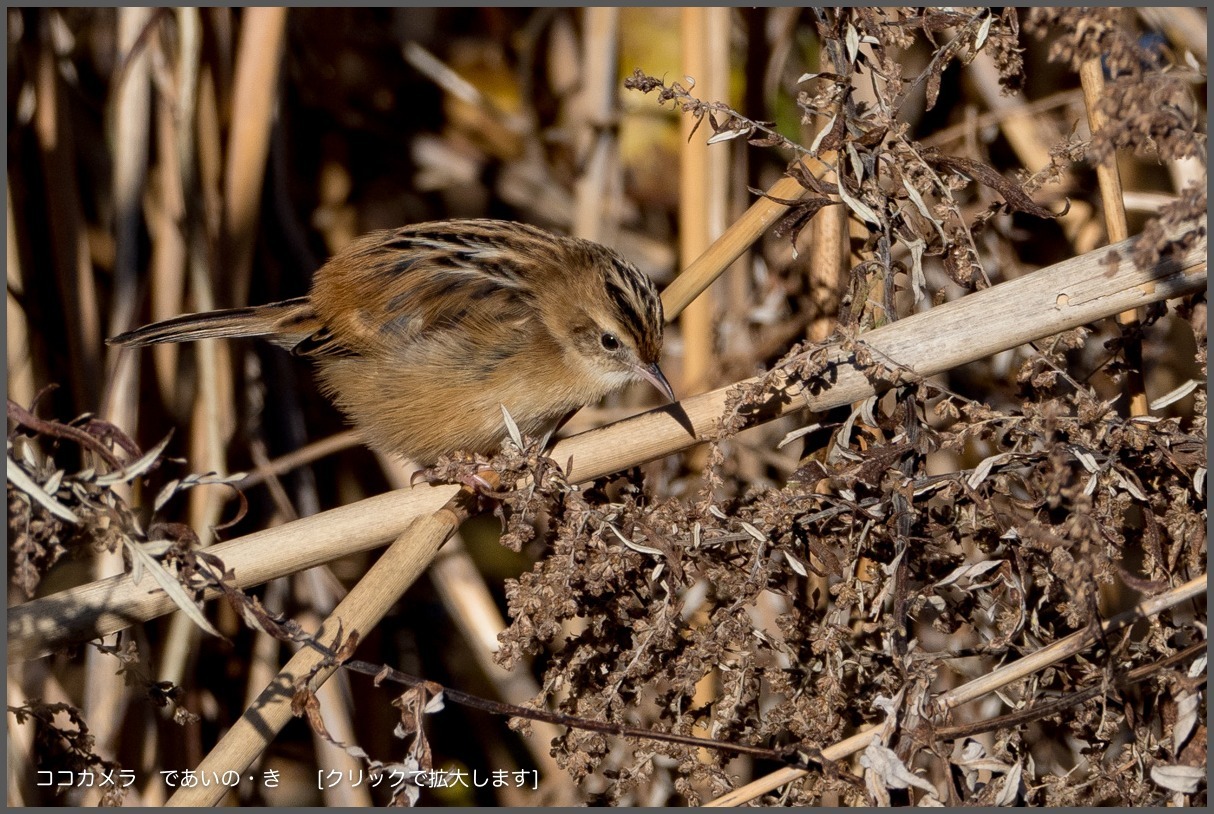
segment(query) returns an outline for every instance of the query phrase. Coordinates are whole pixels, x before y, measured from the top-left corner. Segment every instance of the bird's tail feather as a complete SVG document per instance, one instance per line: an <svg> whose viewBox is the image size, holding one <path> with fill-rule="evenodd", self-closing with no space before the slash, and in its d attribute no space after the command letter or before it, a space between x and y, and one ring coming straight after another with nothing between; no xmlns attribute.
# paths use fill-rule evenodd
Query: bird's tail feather
<svg viewBox="0 0 1214 814"><path fill-rule="evenodd" d="M107 340L107 344L137 347L155 344L188 342L204 339L266 336L273 343L290 349L322 327L306 296L293 299L266 305L184 315L126 332Z"/></svg>

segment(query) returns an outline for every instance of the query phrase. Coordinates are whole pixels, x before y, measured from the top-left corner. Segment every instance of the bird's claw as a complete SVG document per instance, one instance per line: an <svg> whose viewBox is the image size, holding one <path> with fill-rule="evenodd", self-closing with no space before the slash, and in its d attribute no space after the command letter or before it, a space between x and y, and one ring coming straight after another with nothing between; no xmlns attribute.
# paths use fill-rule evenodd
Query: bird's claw
<svg viewBox="0 0 1214 814"><path fill-rule="evenodd" d="M463 473L453 480L440 474L433 468L426 468L415 471L410 478L410 487L414 486L420 481L432 485L448 483L459 483L475 495L479 497L497 497L497 492L500 487L500 479L496 471L486 468L473 473Z"/></svg>

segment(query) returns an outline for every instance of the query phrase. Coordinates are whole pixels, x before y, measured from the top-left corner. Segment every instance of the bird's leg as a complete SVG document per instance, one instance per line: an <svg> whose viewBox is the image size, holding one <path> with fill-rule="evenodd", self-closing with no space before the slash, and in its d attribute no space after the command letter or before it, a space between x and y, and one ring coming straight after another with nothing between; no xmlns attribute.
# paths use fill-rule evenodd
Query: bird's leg
<svg viewBox="0 0 1214 814"><path fill-rule="evenodd" d="M476 472L461 474L454 478L439 472L433 467L415 470L410 477L410 487L414 486L420 481L430 485L458 483L473 491L482 492L494 492L497 487L493 484L498 483L497 473L490 469L483 469Z"/></svg>
<svg viewBox="0 0 1214 814"><path fill-rule="evenodd" d="M500 492L501 484L499 473L486 467L473 471L468 471L458 474L451 473L440 474L435 466L415 471L409 480L412 487L419 481L434 485L459 483L462 487L456 498L463 503L469 517L491 513L502 521L504 529L505 525L502 500L506 495Z"/></svg>

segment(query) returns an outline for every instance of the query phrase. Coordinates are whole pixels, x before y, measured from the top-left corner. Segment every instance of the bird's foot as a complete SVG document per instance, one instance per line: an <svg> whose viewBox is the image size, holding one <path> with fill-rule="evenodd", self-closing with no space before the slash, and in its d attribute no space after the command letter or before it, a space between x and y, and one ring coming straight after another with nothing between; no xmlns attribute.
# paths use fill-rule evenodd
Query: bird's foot
<svg viewBox="0 0 1214 814"><path fill-rule="evenodd" d="M486 468L473 472L466 471L459 473L453 477L451 472L440 471L437 467L418 469L410 476L410 486L416 485L419 481L432 485L458 483L478 497L485 498L496 498L500 483L500 477L494 470Z"/></svg>

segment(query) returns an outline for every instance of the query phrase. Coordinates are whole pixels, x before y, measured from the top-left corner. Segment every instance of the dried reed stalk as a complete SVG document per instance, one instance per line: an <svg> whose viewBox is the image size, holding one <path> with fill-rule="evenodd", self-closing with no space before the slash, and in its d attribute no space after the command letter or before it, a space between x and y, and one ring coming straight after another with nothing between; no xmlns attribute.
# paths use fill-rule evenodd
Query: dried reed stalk
<svg viewBox="0 0 1214 814"><path fill-rule="evenodd" d="M575 184L572 234L578 237L610 244L615 242L618 230L618 214L608 205L612 197L608 191L619 170L618 141L613 125L617 119L618 94L617 87L619 8L584 8L582 88L575 102L576 108L574 119L584 131L576 147L585 151L584 169Z"/></svg>
<svg viewBox="0 0 1214 814"><path fill-rule="evenodd" d="M112 105L108 110L113 158L112 198L114 210L115 256L108 333L112 335L133 327L138 307L139 244L143 197L146 186L151 135L151 68L147 47L138 43L153 18L149 8L121 8L117 13L119 65L123 67ZM102 416L132 433L136 433L138 406L138 358L111 347L107 355L107 377L101 403Z"/></svg>
<svg viewBox="0 0 1214 814"><path fill-rule="evenodd" d="M457 533L440 551L427 571L428 578L438 594L448 615L467 644L467 651L495 690L497 697L504 702L521 706L527 704L540 693L540 688L530 672L530 659L526 659L509 672L493 659L498 649L497 636L507 625L485 580ZM533 721L526 735L519 733L543 779L559 778L562 772L551 752L551 742L561 734L559 728L549 722ZM380 463L390 484L397 489L408 488L408 472L398 460L380 456ZM552 805L573 805L572 788L565 782L550 783L548 788L541 788L540 793Z"/></svg>
<svg viewBox="0 0 1214 814"><path fill-rule="evenodd" d="M147 49L137 44L153 18L150 8L122 8L117 12L118 65L124 65L108 112L114 164L111 193L114 210L116 248L109 330L126 330L134 320L138 296L139 237L143 194L146 186L150 140L151 76ZM110 657L90 648L84 655L83 714L91 723L96 752L108 759L116 758L125 712L131 699L121 675L115 673ZM138 426L139 361L131 354L122 354L115 348L108 353L105 381L100 400L102 418L134 434ZM122 550L99 553L90 563L95 580L123 573L124 567ZM118 484L114 489L123 499L130 500L129 484ZM94 791L95 801L100 801L100 791Z"/></svg>
<svg viewBox="0 0 1214 814"><path fill-rule="evenodd" d="M1149 410L1142 367L1143 361L1140 331L1141 322L1137 308L1118 313L1116 318L1125 336L1123 350L1127 365L1125 385L1130 397L1129 410L1132 417L1149 415ZM1095 166L1109 242L1118 242L1127 238L1128 233L1121 181L1115 154ZM1099 102L1103 99L1105 88L1101 59L1089 59L1081 66L1080 75L1090 131L1094 134L1106 126L1108 118L1099 110Z"/></svg>
<svg viewBox="0 0 1214 814"><path fill-rule="evenodd" d="M315 633L316 640L336 650L352 631L366 632L375 626L397 601L400 595L428 566L441 546L467 516L466 506L457 496L437 511L418 518L385 552ZM312 648L303 648L296 653L276 677L196 768L199 773L234 770L241 773L260 755L292 716L292 700L298 687L305 685L313 692L339 667ZM179 788L168 801L170 806L215 805L227 790L216 784L208 787Z"/></svg>
<svg viewBox="0 0 1214 814"><path fill-rule="evenodd" d="M728 144L707 144L709 129L693 116L683 116L680 121L683 135L679 156L679 246L682 265L690 267L693 259L702 255L726 228ZM727 99L729 70L728 8L687 7L681 10L682 73L696 80L696 92L704 99ZM705 288L703 294L687 304L679 317L683 344L682 392L701 393L709 384L716 365L714 303L713 293ZM723 264L712 277L718 276L728 264Z"/></svg>
<svg viewBox="0 0 1214 814"><path fill-rule="evenodd" d="M248 296L253 249L272 126L279 86L278 80L285 40L286 8L249 8L244 11L235 69L230 132L227 144L223 200L224 282L230 285L227 305L245 305Z"/></svg>
<svg viewBox="0 0 1214 814"><path fill-rule="evenodd" d="M272 609L283 608L293 587L296 595L307 598L307 608L297 615L296 621L305 629L318 629L327 615L332 612L345 591L327 567L321 566L292 575L290 580L282 578L271 581L266 590L262 605ZM327 682L316 691L325 732L341 743L355 743L353 696L347 676L339 674L335 682ZM254 655L246 681L247 690L246 705L251 706L277 673L283 643L266 631L255 630ZM296 504L306 517L316 513L319 502L313 478L302 478L293 503L284 486L275 474L266 478L267 488L280 516L288 521L297 520ZM363 765L345 749L340 748L314 731L312 739L318 771L336 772L336 776L353 777ZM336 784L321 789L325 806L362 807L372 804L369 789L363 784ZM264 443L254 440L251 450L254 460L261 466L268 464Z"/></svg>
<svg viewBox="0 0 1214 814"><path fill-rule="evenodd" d="M708 144L708 127L692 116L683 115L680 119L682 136L679 157L679 254L682 265L688 265L712 246L714 240L726 229L729 143ZM705 99L729 99L729 8L685 7L680 12L681 71L696 82L696 91ZM684 393L700 393L710 386L717 367L716 338L716 298L710 288L688 304L679 317L683 349L681 389ZM696 684L691 703L698 708L712 702L719 674L709 670ZM691 732L699 738L709 735L706 723L696 723ZM692 455L691 468L703 469L703 462ZM713 277L724 271L723 265Z"/></svg>
<svg viewBox="0 0 1214 814"><path fill-rule="evenodd" d="M1135 9L1150 29L1163 31L1178 49L1190 50L1203 65L1208 61L1208 23L1207 14L1202 11L1201 7L1156 7L1148 6Z"/></svg>
<svg viewBox="0 0 1214 814"><path fill-rule="evenodd" d="M241 489L247 489L337 452L359 445L361 441L356 430L351 429L339 432L308 444L300 448L259 465L240 483Z"/></svg>
<svg viewBox="0 0 1214 814"><path fill-rule="evenodd" d="M19 300L25 291L13 212L11 183L6 180L6 248L7 276L6 326L7 396L19 404L27 405L31 403L36 393L29 324Z"/></svg>
<svg viewBox="0 0 1214 814"><path fill-rule="evenodd" d="M158 137L158 178L163 204L149 214L149 229L152 245L150 276L150 308L152 320L159 321L182 313L189 258L190 207L186 203L197 192L195 139L197 90L200 67L201 35L200 16L196 8L184 8L176 11L178 34L177 42L178 58L175 65L165 65L158 83L161 88L172 88L171 104L158 104L156 109ZM152 349L154 371L163 402L176 410L181 402L176 374L181 348L174 344L164 344Z"/></svg>
<svg viewBox="0 0 1214 814"><path fill-rule="evenodd" d="M673 320L717 278L721 272L736 260L778 219L788 211L788 206L771 199L798 200L809 192L795 179L785 176L766 190L766 196L757 201L731 225L729 229L702 254L682 271L661 295L667 321Z"/></svg>
<svg viewBox="0 0 1214 814"><path fill-rule="evenodd" d="M862 259L854 256L851 249L850 232L851 212L844 206L825 206L817 213L808 226L811 237L807 260L804 265L813 309L807 336L811 341L823 341L835 330L844 294L850 279L850 270ZM804 158L804 162L813 174L836 183L834 168L840 166L839 152L835 150L821 151L817 158ZM803 144L813 144L820 136L822 128L831 126L826 121L811 121L803 126ZM832 72L836 68L829 49L824 48L819 51L817 71ZM866 98L885 85L885 80L874 77L874 85L871 89L857 82L856 92Z"/></svg>

